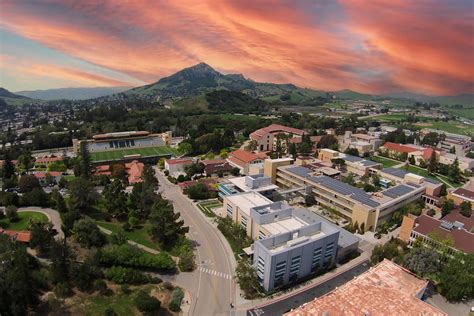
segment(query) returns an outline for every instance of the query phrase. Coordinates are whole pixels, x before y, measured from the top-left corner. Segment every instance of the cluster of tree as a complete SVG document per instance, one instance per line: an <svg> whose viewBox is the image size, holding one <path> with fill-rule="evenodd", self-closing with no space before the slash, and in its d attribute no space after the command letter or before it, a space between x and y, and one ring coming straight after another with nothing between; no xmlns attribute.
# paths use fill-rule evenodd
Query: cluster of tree
<svg viewBox="0 0 474 316"><path fill-rule="evenodd" d="M235 91L217 90L206 94L206 98L208 105L209 110L222 113L241 113L245 114L256 113L265 113L270 109L270 105L265 101L251 97L247 94Z"/></svg>
<svg viewBox="0 0 474 316"><path fill-rule="evenodd" d="M415 135L411 135L407 136L403 130L403 129L400 128L392 132L389 132L383 136L383 139L388 142L398 143L405 144L409 143L413 143L415 139Z"/></svg>

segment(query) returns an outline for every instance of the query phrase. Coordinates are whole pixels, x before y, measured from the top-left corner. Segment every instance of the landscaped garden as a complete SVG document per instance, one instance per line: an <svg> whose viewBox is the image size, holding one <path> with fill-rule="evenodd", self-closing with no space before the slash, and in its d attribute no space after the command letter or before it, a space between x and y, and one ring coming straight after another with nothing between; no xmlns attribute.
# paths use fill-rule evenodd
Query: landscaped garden
<svg viewBox="0 0 474 316"><path fill-rule="evenodd" d="M42 213L31 211L27 211L23 212L18 212L18 221L11 222L7 217L0 219L0 227L11 230L27 230L29 225L30 221L36 221L47 222L48 220L47 216Z"/></svg>
<svg viewBox="0 0 474 316"><path fill-rule="evenodd" d="M216 200L211 200L209 201L205 201L197 203L197 207L208 217L215 217L216 215L214 209L218 208L223 206L223 205L220 201Z"/></svg>
<svg viewBox="0 0 474 316"><path fill-rule="evenodd" d="M398 161L380 156L374 156L370 157L370 161L371 160L382 164L384 168L388 168L392 167L401 163L402 162Z"/></svg>

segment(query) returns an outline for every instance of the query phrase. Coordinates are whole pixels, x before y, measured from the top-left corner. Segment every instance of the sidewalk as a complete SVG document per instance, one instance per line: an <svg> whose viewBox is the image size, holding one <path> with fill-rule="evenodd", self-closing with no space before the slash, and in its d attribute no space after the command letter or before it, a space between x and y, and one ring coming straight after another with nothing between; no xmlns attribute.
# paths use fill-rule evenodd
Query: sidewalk
<svg viewBox="0 0 474 316"><path fill-rule="evenodd" d="M237 306L238 311L245 311L249 309L256 308L261 308L265 306L270 305L277 302L299 294L314 287L318 286L345 272L369 259L370 259L370 253L364 251L360 256L352 260L344 265L337 268L331 271L312 280L307 284L301 287L296 288L288 293L284 293L280 292L273 295L273 296L257 300L249 301L242 298L241 297L242 303ZM247 303L243 303L246 301Z"/></svg>

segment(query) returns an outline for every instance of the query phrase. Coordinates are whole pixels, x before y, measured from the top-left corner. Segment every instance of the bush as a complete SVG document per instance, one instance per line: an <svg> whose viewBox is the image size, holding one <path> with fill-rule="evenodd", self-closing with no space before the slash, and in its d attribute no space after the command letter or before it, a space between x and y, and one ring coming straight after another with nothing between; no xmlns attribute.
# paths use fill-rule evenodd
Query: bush
<svg viewBox="0 0 474 316"><path fill-rule="evenodd" d="M170 310L175 312L179 312L182 300L184 298L184 294L182 290L179 288L175 288L172 293L170 302L169 307Z"/></svg>
<svg viewBox="0 0 474 316"><path fill-rule="evenodd" d="M206 185L202 183L198 183L192 186L191 186L187 189L187 193L190 198L194 200L209 199L210 197L210 193Z"/></svg>
<svg viewBox="0 0 474 316"><path fill-rule="evenodd" d="M162 279L152 277L141 272L130 268L126 268L117 266L113 266L105 271L105 275L107 279L112 281L118 284L137 284L156 283L160 283Z"/></svg>
<svg viewBox="0 0 474 316"><path fill-rule="evenodd" d="M119 315L112 309L114 308L108 307L107 307L104 312L104 316L114 316Z"/></svg>
<svg viewBox="0 0 474 316"><path fill-rule="evenodd" d="M58 297L61 298L65 298L70 296L71 294L72 296L72 291L71 287L68 283L64 282L63 283L59 283L55 286L54 290L54 294Z"/></svg>
<svg viewBox="0 0 474 316"><path fill-rule="evenodd" d="M94 289L98 291L99 291L99 293L103 295L107 294L108 290L108 289L107 285L104 280L99 279L94 282Z"/></svg>
<svg viewBox="0 0 474 316"><path fill-rule="evenodd" d="M116 233L112 233L110 236L110 243L114 244L115 245L122 245L126 243L127 243L128 239L124 232L123 231L119 231Z"/></svg>
<svg viewBox="0 0 474 316"><path fill-rule="evenodd" d="M18 221L19 218L17 212L17 207L13 205L10 205L6 207L6 212L5 210L6 215L10 222L14 222Z"/></svg>
<svg viewBox="0 0 474 316"><path fill-rule="evenodd" d="M121 292L124 294L128 294L130 293L130 289L128 284L122 284L121 287Z"/></svg>
<svg viewBox="0 0 474 316"><path fill-rule="evenodd" d="M81 219L75 222L73 228L75 235L77 241L83 246L88 248L95 247L100 247L106 243L106 237L102 233L96 224L92 219L87 218L85 219Z"/></svg>
<svg viewBox="0 0 474 316"><path fill-rule="evenodd" d="M142 312L152 312L158 310L161 306L161 302L157 299L156 298L151 296L144 290L139 290L134 298L134 302L138 310Z"/></svg>
<svg viewBox="0 0 474 316"><path fill-rule="evenodd" d="M192 271L194 268L194 255L191 249L188 250L182 251L179 257L178 268L179 266L180 271Z"/></svg>
<svg viewBox="0 0 474 316"><path fill-rule="evenodd" d="M170 270L175 269L176 265L172 258L167 253L161 252L156 255L150 254L134 246L127 244L122 245L112 245L102 248L100 252L100 263L106 266L121 266L139 268L146 268L162 270Z"/></svg>

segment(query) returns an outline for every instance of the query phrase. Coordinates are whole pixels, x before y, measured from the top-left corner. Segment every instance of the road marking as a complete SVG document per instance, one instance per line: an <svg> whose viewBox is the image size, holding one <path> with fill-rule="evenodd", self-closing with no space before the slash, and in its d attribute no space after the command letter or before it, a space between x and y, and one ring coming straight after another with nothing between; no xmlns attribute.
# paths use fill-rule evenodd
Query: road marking
<svg viewBox="0 0 474 316"><path fill-rule="evenodd" d="M217 271L207 268L200 266L198 268L199 272L200 271L208 274L214 276L222 278L231 280L232 279L232 275L227 274L223 272Z"/></svg>

